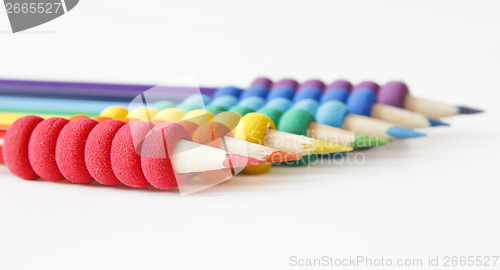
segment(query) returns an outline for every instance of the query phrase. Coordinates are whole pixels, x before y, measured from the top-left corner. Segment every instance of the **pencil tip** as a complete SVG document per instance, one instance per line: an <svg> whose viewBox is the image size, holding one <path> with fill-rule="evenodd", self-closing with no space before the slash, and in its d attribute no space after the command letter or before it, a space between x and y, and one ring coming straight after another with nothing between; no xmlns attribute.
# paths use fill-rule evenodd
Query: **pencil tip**
<svg viewBox="0 0 500 270"><path fill-rule="evenodd" d="M314 154L326 154L330 153L341 152L352 151L353 149L352 147L348 147L339 145L333 143L329 143L322 141L318 140L314 140L311 148L314 148Z"/></svg>
<svg viewBox="0 0 500 270"><path fill-rule="evenodd" d="M357 134L353 143L352 144L353 148L357 149L362 148L366 148L380 146L389 144L389 141L384 139L378 138L373 136L369 136Z"/></svg>
<svg viewBox="0 0 500 270"><path fill-rule="evenodd" d="M289 161L293 161L298 160L302 157L301 156L281 151L276 151L272 153L265 158L265 163L271 163Z"/></svg>
<svg viewBox="0 0 500 270"><path fill-rule="evenodd" d="M223 166L230 168L243 167L261 164L265 162L252 158L232 153L228 153L227 152L225 161L223 162Z"/></svg>
<svg viewBox="0 0 500 270"><path fill-rule="evenodd" d="M387 134L393 137L398 138L404 139L405 138L413 138L426 136L426 134L419 132L413 130L408 128L397 126L393 126L387 130Z"/></svg>
<svg viewBox="0 0 500 270"><path fill-rule="evenodd" d="M462 106L458 106L460 114L473 114L485 112L482 110L476 109L468 107Z"/></svg>
<svg viewBox="0 0 500 270"><path fill-rule="evenodd" d="M428 119L430 126L450 126L450 124L443 122L442 122L439 120L437 120L432 118L428 118Z"/></svg>

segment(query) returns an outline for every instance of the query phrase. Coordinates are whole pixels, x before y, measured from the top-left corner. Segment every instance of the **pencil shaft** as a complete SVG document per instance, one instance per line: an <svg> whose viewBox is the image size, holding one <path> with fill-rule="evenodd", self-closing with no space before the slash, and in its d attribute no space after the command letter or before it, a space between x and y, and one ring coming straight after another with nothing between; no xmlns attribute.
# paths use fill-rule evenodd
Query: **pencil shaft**
<svg viewBox="0 0 500 270"><path fill-rule="evenodd" d="M5 96L14 96L58 98L92 100L101 100L129 102L137 96L155 86L158 90L171 91L178 91L182 92L191 87L161 86L133 84L120 84L98 83L72 82L38 81L24 80L0 80L0 95ZM215 88L205 87L198 87L201 94L211 95L215 92ZM155 100L155 97L150 98Z"/></svg>

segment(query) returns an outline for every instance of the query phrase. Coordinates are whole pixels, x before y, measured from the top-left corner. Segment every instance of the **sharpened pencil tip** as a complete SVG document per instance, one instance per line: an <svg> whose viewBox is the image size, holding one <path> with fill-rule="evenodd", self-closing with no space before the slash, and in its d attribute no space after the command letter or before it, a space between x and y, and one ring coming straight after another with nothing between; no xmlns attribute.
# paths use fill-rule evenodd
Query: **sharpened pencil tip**
<svg viewBox="0 0 500 270"><path fill-rule="evenodd" d="M355 149L366 148L380 146L389 144L389 141L384 139L379 138L372 136L361 135L357 134L353 143L352 142L352 147Z"/></svg>
<svg viewBox="0 0 500 270"><path fill-rule="evenodd" d="M397 126L393 126L387 130L387 134L393 137L401 139L408 138L413 138L426 136L426 134L424 133L418 132L408 128Z"/></svg>
<svg viewBox="0 0 500 270"><path fill-rule="evenodd" d="M273 163L278 162L293 161L298 160L302 157L301 156L281 151L276 151L266 157L265 159L265 163Z"/></svg>
<svg viewBox="0 0 500 270"><path fill-rule="evenodd" d="M326 154L330 153L341 152L352 151L353 149L352 147L348 147L339 145L333 143L329 143L322 141L318 140L314 140L312 146L304 147L307 148L313 148L314 150L313 154Z"/></svg>
<svg viewBox="0 0 500 270"><path fill-rule="evenodd" d="M468 107L462 106L458 106L460 114L473 114L485 112L482 110L476 109Z"/></svg>
<svg viewBox="0 0 500 270"><path fill-rule="evenodd" d="M428 118L428 119L430 126L451 126L448 123L442 122L439 120L434 119L432 118Z"/></svg>
<svg viewBox="0 0 500 270"><path fill-rule="evenodd" d="M226 155L226 159L223 163L223 166L230 168L230 167L234 168L239 167L243 167L261 164L265 162L252 158L232 153L227 153Z"/></svg>

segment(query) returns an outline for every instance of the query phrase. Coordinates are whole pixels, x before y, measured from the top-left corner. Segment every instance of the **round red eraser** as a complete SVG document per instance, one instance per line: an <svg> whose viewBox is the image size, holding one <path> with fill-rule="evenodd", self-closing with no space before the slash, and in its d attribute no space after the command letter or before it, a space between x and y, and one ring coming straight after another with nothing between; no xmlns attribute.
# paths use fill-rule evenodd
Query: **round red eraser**
<svg viewBox="0 0 500 270"><path fill-rule="evenodd" d="M150 185L142 173L140 151L145 135L151 130L154 125L150 122L140 121L133 121L122 126L114 136L111 147L111 153L110 157L112 170L119 181L124 184L133 187L145 187Z"/></svg>
<svg viewBox="0 0 500 270"><path fill-rule="evenodd" d="M141 147L141 163L143 173L149 183L159 189L172 189L183 183L189 176L189 174L184 174L180 175L175 173L170 158L176 145L179 140L183 139L191 141L191 136L186 128L179 123L165 122L155 126L146 136Z"/></svg>
<svg viewBox="0 0 500 270"><path fill-rule="evenodd" d="M64 118L53 117L45 120L39 123L33 131L30 138L28 150L28 154L31 166L37 175L46 180L55 181L63 180L64 178L58 167L55 157L56 144L58 136L63 128L70 121Z"/></svg>
<svg viewBox="0 0 500 270"><path fill-rule="evenodd" d="M66 179L74 183L89 183L93 181L93 179L86 167L85 162L84 153L86 141L89 134L98 123L97 121L87 118L76 118L68 123L61 131L56 143L56 159L59 170Z"/></svg>
<svg viewBox="0 0 500 270"><path fill-rule="evenodd" d="M85 163L88 171L95 180L101 184L106 185L116 185L121 183L112 171L111 160L111 149L113 138L120 128L125 124L123 121L111 119L112 120L106 120L96 125L89 135L85 147Z"/></svg>
<svg viewBox="0 0 500 270"><path fill-rule="evenodd" d="M5 134L2 154L5 163L8 168L14 175L27 180L32 180L38 178L37 174L35 173L30 164L28 154L28 148L30 137L32 132L39 123L43 121L43 119L37 116L29 115L30 116L25 116L18 119L9 127Z"/></svg>

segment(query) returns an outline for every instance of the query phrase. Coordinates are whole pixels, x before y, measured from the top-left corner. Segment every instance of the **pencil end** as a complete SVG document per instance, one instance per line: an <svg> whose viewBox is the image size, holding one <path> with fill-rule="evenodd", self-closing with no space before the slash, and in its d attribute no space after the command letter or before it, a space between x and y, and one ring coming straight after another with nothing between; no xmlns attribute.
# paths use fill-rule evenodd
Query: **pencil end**
<svg viewBox="0 0 500 270"><path fill-rule="evenodd" d="M424 133L418 132L408 128L397 126L393 126L387 130L387 134L392 137L401 139L423 137L427 135Z"/></svg>
<svg viewBox="0 0 500 270"><path fill-rule="evenodd" d="M225 161L223 162L223 166L230 168L243 167L257 165L264 163L264 161L262 161L252 158L232 153L228 153L227 152Z"/></svg>
<svg viewBox="0 0 500 270"><path fill-rule="evenodd" d="M459 110L459 113L462 114L472 114L483 113L484 111L485 110L476 109L468 107L462 106L458 106Z"/></svg>
<svg viewBox="0 0 500 270"><path fill-rule="evenodd" d="M349 147L338 145L337 144L324 142L325 141L314 140L312 146L305 148L314 148L313 154L326 154L330 153L343 152L351 151L354 149L351 147Z"/></svg>
<svg viewBox="0 0 500 270"><path fill-rule="evenodd" d="M389 141L387 140L372 136L361 135L357 134L353 143L352 142L352 146L354 149L367 148L381 146L389 144Z"/></svg>
<svg viewBox="0 0 500 270"><path fill-rule="evenodd" d="M281 151L275 151L266 157L264 162L267 163L283 162L288 161L293 161L298 160L302 157L301 156Z"/></svg>
<svg viewBox="0 0 500 270"><path fill-rule="evenodd" d="M450 126L450 124L443 122L442 122L439 120L433 118L429 118L428 116L428 119L430 126L434 127L437 126Z"/></svg>

